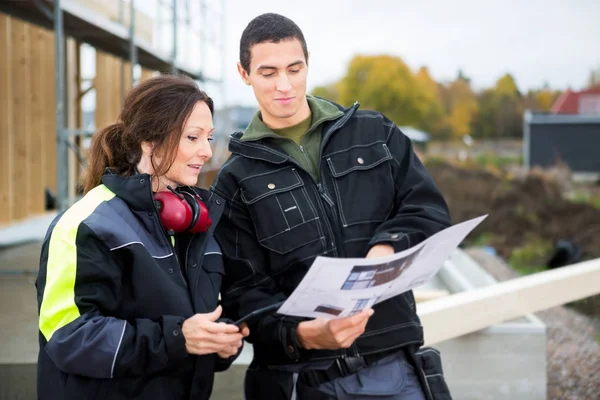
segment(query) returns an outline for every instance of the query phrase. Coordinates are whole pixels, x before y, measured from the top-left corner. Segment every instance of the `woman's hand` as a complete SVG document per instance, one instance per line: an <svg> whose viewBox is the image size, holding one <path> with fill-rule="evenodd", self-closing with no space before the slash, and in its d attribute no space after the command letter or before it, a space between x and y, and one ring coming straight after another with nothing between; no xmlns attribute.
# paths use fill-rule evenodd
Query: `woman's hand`
<svg viewBox="0 0 600 400"><path fill-rule="evenodd" d="M243 337L248 335L248 327L241 329L234 325L222 322L216 323L217 319L221 316L222 309L219 305L213 312L205 314L196 314L183 322L182 328L182 332L185 338L186 344L186 350L191 354L202 355L215 353L224 358L237 354L237 350L241 347ZM224 357L220 354L227 355Z"/></svg>
<svg viewBox="0 0 600 400"><path fill-rule="evenodd" d="M240 346L234 345L216 353L221 358L226 359L230 357L234 356L238 353ZM242 323L239 329L243 337L247 337L249 334L249 328L248 328L246 323Z"/></svg>

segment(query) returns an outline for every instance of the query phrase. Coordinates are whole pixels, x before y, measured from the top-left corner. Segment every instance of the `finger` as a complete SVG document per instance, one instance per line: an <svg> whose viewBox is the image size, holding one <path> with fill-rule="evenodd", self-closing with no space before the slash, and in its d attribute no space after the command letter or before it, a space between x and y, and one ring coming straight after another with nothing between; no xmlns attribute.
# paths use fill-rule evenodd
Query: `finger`
<svg viewBox="0 0 600 400"><path fill-rule="evenodd" d="M204 326L207 332L214 333L239 333L239 328L236 326L232 324L224 324L211 322L207 322Z"/></svg>
<svg viewBox="0 0 600 400"><path fill-rule="evenodd" d="M245 337L249 336L250 331L248 327L247 326L243 326L241 329L240 333Z"/></svg>
<svg viewBox="0 0 600 400"><path fill-rule="evenodd" d="M222 333L218 334L212 335L206 339L216 345L222 346L225 345L231 345L238 342L242 342L241 341L243 337L240 333L233 334Z"/></svg>
<svg viewBox="0 0 600 400"><path fill-rule="evenodd" d="M219 357L224 358L228 358L237 354L238 352L238 348L233 347L229 347L218 352Z"/></svg>
<svg viewBox="0 0 600 400"><path fill-rule="evenodd" d="M373 313L373 309L367 309L369 310L364 310L359 313L352 316L333 320L330 321L330 326L333 333L336 333L344 330L351 329L359 325L368 320L368 319Z"/></svg>
<svg viewBox="0 0 600 400"><path fill-rule="evenodd" d="M204 315L210 320L208 321L214 322L221 316L222 312L222 308L219 304L215 310L210 313Z"/></svg>

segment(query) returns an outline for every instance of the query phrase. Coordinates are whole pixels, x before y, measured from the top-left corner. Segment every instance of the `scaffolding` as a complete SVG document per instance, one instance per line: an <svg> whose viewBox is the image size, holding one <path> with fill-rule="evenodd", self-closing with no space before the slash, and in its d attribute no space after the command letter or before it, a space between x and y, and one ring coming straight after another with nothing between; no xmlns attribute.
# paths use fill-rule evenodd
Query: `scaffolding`
<svg viewBox="0 0 600 400"><path fill-rule="evenodd" d="M81 117L74 117L73 103L67 100L70 93L75 92L75 97L79 103L83 96L93 88L93 84L86 89L82 89L80 80L76 88L70 87L74 83L65 77L74 64L69 62L67 37L74 39L76 44L72 49L76 54L76 66L80 61L80 45L85 43L102 52L119 58L121 63L120 85L122 102L127 86L132 86L137 82L140 69L165 73L183 73L193 78L202 85L209 84L215 85L224 97L223 81L225 57L224 36L225 0L198 0L126 0L114 0L111 4L118 2L118 18L109 18L101 12L110 3L98 0L31 0L29 1L0 1L0 12L54 31L55 72L56 130L56 209L61 210L66 208L78 198L77 178L85 161L83 144L96 130L78 126L74 128L70 122ZM142 15L136 5L147 6L153 3L155 7L155 16L150 34L151 39L139 29L147 29L136 20ZM189 49L180 52L181 44L194 34L201 39L194 44L197 53L191 53L196 59L189 61ZM209 48L216 52L216 57L211 57L211 67L218 58L218 67L211 73L207 72L208 66L206 62Z"/></svg>

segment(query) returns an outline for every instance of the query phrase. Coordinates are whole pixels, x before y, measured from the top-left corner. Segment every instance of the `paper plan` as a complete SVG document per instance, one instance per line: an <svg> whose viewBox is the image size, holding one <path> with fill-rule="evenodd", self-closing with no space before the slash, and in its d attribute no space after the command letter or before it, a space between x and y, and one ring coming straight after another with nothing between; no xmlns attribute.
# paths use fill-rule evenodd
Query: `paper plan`
<svg viewBox="0 0 600 400"><path fill-rule="evenodd" d="M329 319L346 317L359 312L363 309L419 286L432 279L450 255L473 229L488 216L484 215L452 226L437 233L421 243L404 251L388 257L376 258L343 258L317 257L299 285L277 312L281 314L296 316Z"/></svg>

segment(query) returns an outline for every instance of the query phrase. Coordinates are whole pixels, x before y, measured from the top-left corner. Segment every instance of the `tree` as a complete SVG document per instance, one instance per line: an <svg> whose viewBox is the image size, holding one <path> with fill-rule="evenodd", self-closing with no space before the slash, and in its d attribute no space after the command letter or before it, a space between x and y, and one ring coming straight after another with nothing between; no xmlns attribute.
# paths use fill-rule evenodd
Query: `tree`
<svg viewBox="0 0 600 400"><path fill-rule="evenodd" d="M422 119L424 111L428 107L424 104L426 100L421 88L410 69L400 58L387 55L368 56L358 55L351 60L346 75L338 84L340 104L349 105L356 101L360 102L362 108L376 110L383 113L398 125L408 125L417 126Z"/></svg>
<svg viewBox="0 0 600 400"><path fill-rule="evenodd" d="M320 97L326 99L336 102L339 102L339 92L337 83L327 84L329 85L319 86L315 87L311 93L314 96Z"/></svg>
<svg viewBox="0 0 600 400"><path fill-rule="evenodd" d="M479 110L477 99L468 82L464 77L461 72L455 81L451 82L443 91L443 95L444 103L447 113L446 123L449 129L451 137L455 138L459 138L472 132L472 124Z"/></svg>
<svg viewBox="0 0 600 400"><path fill-rule="evenodd" d="M421 119L416 126L426 131L436 138L444 138L447 133L446 119L441 97L440 86L430 75L427 67L421 67L415 76L421 91L424 98L422 104L424 108L421 111Z"/></svg>
<svg viewBox="0 0 600 400"><path fill-rule="evenodd" d="M596 87L600 88L600 68L596 69L598 70L591 70L590 75L588 83L589 88L596 88Z"/></svg>
<svg viewBox="0 0 600 400"><path fill-rule="evenodd" d="M523 105L522 97L514 79L510 74L506 74L498 79L494 88L485 90L479 97L480 111L474 123L476 135L482 137L519 137L522 135Z"/></svg>

